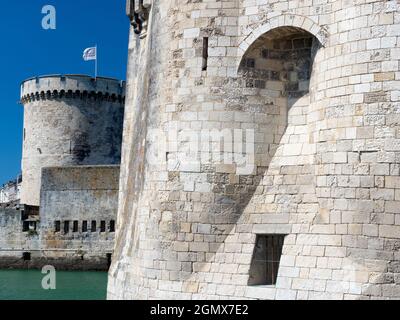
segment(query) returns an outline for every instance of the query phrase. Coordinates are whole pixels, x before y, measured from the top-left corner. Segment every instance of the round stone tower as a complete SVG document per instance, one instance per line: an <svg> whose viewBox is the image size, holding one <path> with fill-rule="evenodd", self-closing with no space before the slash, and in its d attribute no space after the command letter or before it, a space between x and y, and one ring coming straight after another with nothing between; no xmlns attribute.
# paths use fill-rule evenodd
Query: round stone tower
<svg viewBox="0 0 400 320"><path fill-rule="evenodd" d="M24 106L24 121L22 174L23 178L21 194L21 202L26 205L39 206L40 201L41 171L43 167L74 165L97 165L120 164L125 92L125 83L114 79L104 78L95 79L85 75L56 75L32 78L23 82L21 88L21 101Z"/></svg>
<svg viewBox="0 0 400 320"><path fill-rule="evenodd" d="M127 97L120 184L121 188L115 255L109 278L109 298L124 299L339 299L400 298L400 134L400 71L400 4L396 1L350 1L340 0L320 2L223 0L219 1L129 1L127 7L132 23L127 81Z"/></svg>

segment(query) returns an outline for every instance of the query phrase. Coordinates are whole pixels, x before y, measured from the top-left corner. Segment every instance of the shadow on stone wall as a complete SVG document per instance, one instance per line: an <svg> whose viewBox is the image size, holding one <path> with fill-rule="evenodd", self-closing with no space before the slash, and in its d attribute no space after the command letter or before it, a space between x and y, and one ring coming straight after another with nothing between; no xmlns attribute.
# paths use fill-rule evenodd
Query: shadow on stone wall
<svg viewBox="0 0 400 320"><path fill-rule="evenodd" d="M205 262L214 262L215 255L230 234L237 231L237 224L240 219L240 227L245 228L250 218L250 214L243 214L253 212L251 205L252 199L264 197L274 193L273 189L266 193L259 190L262 180L272 178L274 174L268 171L277 151L286 142L282 141L288 127L297 124L291 123L290 111L302 97L309 95L311 76L315 54L321 46L317 39L307 32L293 28L279 28L264 35L253 44L243 57L237 78L229 78L225 80L224 86L225 90L221 92L221 97L225 103L225 110L235 112L239 117L243 117L244 127L254 129L256 137L255 148L255 159L256 167L253 174L237 176L233 173L219 172L215 166L202 165L201 173L207 173L207 181L213 186L208 199L204 199L204 209L199 217L195 217L198 228L190 231L205 242L209 241L217 244L208 246L208 251L203 252L199 249L196 253L197 257L193 261L199 262L199 257ZM166 242L172 240L183 241L175 236L179 231L179 223L183 220L194 222L191 218L177 214L175 218L168 237L164 238ZM193 270L193 266L185 271L181 280L187 280L194 272L206 270ZM206 236L202 237L202 232L212 234L208 241ZM171 175L172 179L178 182L180 177ZM211 224L211 230L207 230L207 224ZM190 253L191 241L187 241ZM290 206L290 199L284 205ZM253 123L246 123L250 118Z"/></svg>

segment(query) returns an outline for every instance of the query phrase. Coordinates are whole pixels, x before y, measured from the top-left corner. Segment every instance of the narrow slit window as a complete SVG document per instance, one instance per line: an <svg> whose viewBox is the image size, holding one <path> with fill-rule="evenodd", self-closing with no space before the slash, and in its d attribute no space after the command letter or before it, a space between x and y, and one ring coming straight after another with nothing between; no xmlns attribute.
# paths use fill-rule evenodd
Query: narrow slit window
<svg viewBox="0 0 400 320"><path fill-rule="evenodd" d="M91 232L96 232L97 226L96 221L93 220L91 223Z"/></svg>
<svg viewBox="0 0 400 320"><path fill-rule="evenodd" d="M113 220L110 221L110 226L109 230L111 233L115 232L115 221Z"/></svg>
<svg viewBox="0 0 400 320"><path fill-rule="evenodd" d="M70 223L69 221L65 221L64 224L64 233L67 234L69 233L70 227Z"/></svg>
<svg viewBox="0 0 400 320"><path fill-rule="evenodd" d="M208 64L208 55L209 39L208 37L204 37L203 39L203 43L202 60L202 70L205 71L207 70Z"/></svg>
<svg viewBox="0 0 400 320"><path fill-rule="evenodd" d="M55 232L60 232L61 230L61 222L59 221L55 221Z"/></svg>
<svg viewBox="0 0 400 320"><path fill-rule="evenodd" d="M111 253L107 253L106 255L107 261L107 265L109 269L112 263L112 255Z"/></svg>
<svg viewBox="0 0 400 320"><path fill-rule="evenodd" d="M76 233L78 232L78 225L79 225L78 221L74 221L73 224L73 232Z"/></svg>
<svg viewBox="0 0 400 320"><path fill-rule="evenodd" d="M279 266L281 258L285 235L277 235L258 235L256 239L256 243L250 268L249 285L275 285L277 280Z"/></svg>
<svg viewBox="0 0 400 320"><path fill-rule="evenodd" d="M88 222L87 221L83 221L82 224L82 232L87 232L88 230Z"/></svg>
<svg viewBox="0 0 400 320"><path fill-rule="evenodd" d="M100 230L103 234L106 230L106 221L101 221Z"/></svg>

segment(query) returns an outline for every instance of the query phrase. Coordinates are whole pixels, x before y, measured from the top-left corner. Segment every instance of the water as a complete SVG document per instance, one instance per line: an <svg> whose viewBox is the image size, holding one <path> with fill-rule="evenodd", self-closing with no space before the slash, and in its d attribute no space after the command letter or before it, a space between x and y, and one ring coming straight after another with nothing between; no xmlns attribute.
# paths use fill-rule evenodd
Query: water
<svg viewBox="0 0 400 320"><path fill-rule="evenodd" d="M56 290L44 290L41 285L44 275L38 270L0 270L0 300L106 300L107 278L107 273L103 272L57 271L56 276Z"/></svg>

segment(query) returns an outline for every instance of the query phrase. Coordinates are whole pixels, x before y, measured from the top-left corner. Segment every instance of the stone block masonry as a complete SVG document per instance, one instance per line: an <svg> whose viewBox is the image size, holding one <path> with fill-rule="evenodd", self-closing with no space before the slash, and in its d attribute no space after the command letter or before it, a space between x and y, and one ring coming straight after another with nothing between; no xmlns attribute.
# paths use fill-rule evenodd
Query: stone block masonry
<svg viewBox="0 0 400 320"><path fill-rule="evenodd" d="M152 0L143 9L128 7L131 19L135 13L143 12L141 23L147 25L144 34L133 20L130 39L126 107L121 170L119 211L114 261L109 274L109 299L122 299L399 299L399 249L400 153L399 121L400 93L399 49L400 39L400 4L396 1L327 1L323 3L291 1L250 1L234 0L185 2ZM201 135L203 130L214 130L218 132L252 131L253 171L242 174L238 170L244 163L220 161L213 156L239 154L236 141L226 134L225 145L211 142L208 149L201 149L195 161L185 162L182 156L187 150L189 137ZM260 253L255 239L273 235L284 239L280 261L266 261L271 243ZM249 276L272 268L277 269L276 282L267 286L249 285ZM157 139L163 132L169 143L157 162L152 161ZM170 138L171 131L186 132L185 137Z"/></svg>
<svg viewBox="0 0 400 320"><path fill-rule="evenodd" d="M32 78L23 82L21 88L21 102L24 106L24 132L22 170L21 198L0 209L0 268L38 268L50 264L58 269L77 270L108 270L112 258L118 203L119 177L125 93L125 81L99 77L95 79L81 75L57 75Z"/></svg>
<svg viewBox="0 0 400 320"><path fill-rule="evenodd" d="M42 174L42 183L40 215L30 215L28 207L0 209L0 268L40 268L46 265L53 265L59 270L107 270L111 261L113 250L117 210L119 183L119 166L80 166L76 167L62 167L44 168Z"/></svg>
<svg viewBox="0 0 400 320"><path fill-rule="evenodd" d="M23 268L28 267L28 262L24 260L23 253L28 251L31 252L38 250L40 246L39 241L38 233L33 230L30 232L29 228L23 233L23 214L24 216L23 208L16 206L14 207L4 208L0 208L0 268Z"/></svg>
<svg viewBox="0 0 400 320"><path fill-rule="evenodd" d="M119 175L119 166L84 166L44 168L42 172L42 181L40 215L40 245L47 250L54 250L59 252L55 258L50 251L48 258L58 265L66 264L69 269L79 269L86 268L106 270L110 262L113 251L117 209L118 205ZM70 251L69 257L65 258L59 253L65 250Z"/></svg>
<svg viewBox="0 0 400 320"><path fill-rule="evenodd" d="M24 133L22 167L22 178L21 203L33 206L40 206L40 197L41 168L55 166L92 165L120 165L122 132L125 92L125 83L114 79L102 78L94 79L88 76L74 75L66 75L64 76L46 76L30 79L23 82L21 88L21 101L24 106Z"/></svg>
<svg viewBox="0 0 400 320"><path fill-rule="evenodd" d="M20 194L22 177L20 175L18 178L3 185L0 189L0 205L10 204L14 202L16 202L20 200Z"/></svg>

